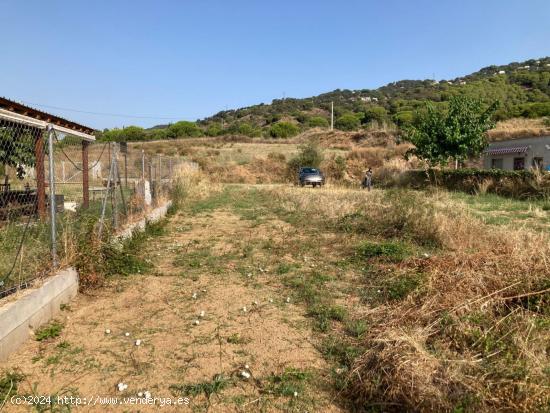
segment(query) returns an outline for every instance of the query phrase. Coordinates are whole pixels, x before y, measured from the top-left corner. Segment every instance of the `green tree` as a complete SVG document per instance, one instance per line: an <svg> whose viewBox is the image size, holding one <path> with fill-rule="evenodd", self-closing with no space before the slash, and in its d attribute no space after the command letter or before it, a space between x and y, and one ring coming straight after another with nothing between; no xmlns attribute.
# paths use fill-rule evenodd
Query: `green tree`
<svg viewBox="0 0 550 413"><path fill-rule="evenodd" d="M184 121L180 121L169 126L168 131L168 137L173 139L183 137L197 137L202 135L202 131L195 122Z"/></svg>
<svg viewBox="0 0 550 413"><path fill-rule="evenodd" d="M222 134L223 132L221 125L217 123L211 123L213 124L209 124L205 132L207 136L217 136Z"/></svg>
<svg viewBox="0 0 550 413"><path fill-rule="evenodd" d="M298 134L300 130L299 127L292 123L288 122L280 121L271 126L269 132L271 137L278 138L286 138L294 136Z"/></svg>
<svg viewBox="0 0 550 413"><path fill-rule="evenodd" d="M239 124L237 130L239 134L251 137L258 136L259 132L252 126L249 124L244 122Z"/></svg>
<svg viewBox="0 0 550 413"><path fill-rule="evenodd" d="M27 130L18 131L17 129L4 128L0 128L0 166L4 167L6 165L15 168L17 177L22 180L25 175L25 171L24 166L29 166L31 167L35 165L35 158L34 147L35 139L32 133Z"/></svg>
<svg viewBox="0 0 550 413"><path fill-rule="evenodd" d="M151 140L149 141L167 139L168 137L168 129L164 128L160 129L154 129L150 131L146 134L146 140Z"/></svg>
<svg viewBox="0 0 550 413"><path fill-rule="evenodd" d="M431 103L426 104L426 110L418 113L416 122L406 129L405 139L416 146L406 154L415 155L419 158L425 160L432 166L439 164L444 165L452 158L460 161L480 154L487 145L486 132L494 126L493 115L499 105L495 102L486 108L481 101L465 97L458 96L450 99L448 110L435 109Z"/></svg>
<svg viewBox="0 0 550 413"><path fill-rule="evenodd" d="M393 116L393 120L397 125L401 127L405 127L412 124L414 119L414 115L412 111L402 111L397 113Z"/></svg>
<svg viewBox="0 0 550 413"><path fill-rule="evenodd" d="M311 127L320 127L325 128L329 126L329 123L327 119L321 116L313 116L315 117L311 117L308 121L308 126Z"/></svg>
<svg viewBox="0 0 550 413"><path fill-rule="evenodd" d="M363 123L367 123L375 121L380 122L387 120L388 116L388 114L385 108L380 106L374 106L367 109L363 118Z"/></svg>
<svg viewBox="0 0 550 413"><path fill-rule="evenodd" d="M311 141L306 143L299 146L299 151L297 155L289 160L287 165L291 175L297 173L300 167L310 167L319 168L319 167L324 159L324 155L322 150L319 145L316 141Z"/></svg>
<svg viewBox="0 0 550 413"><path fill-rule="evenodd" d="M129 126L122 129L114 128L116 129L107 130L103 132L102 140L112 142L138 141L142 141L146 139L147 135L144 129L140 127L136 126Z"/></svg>
<svg viewBox="0 0 550 413"><path fill-rule="evenodd" d="M341 116L337 119L335 124L336 128L345 131L350 131L358 129L360 125L360 120L354 114L350 113Z"/></svg>

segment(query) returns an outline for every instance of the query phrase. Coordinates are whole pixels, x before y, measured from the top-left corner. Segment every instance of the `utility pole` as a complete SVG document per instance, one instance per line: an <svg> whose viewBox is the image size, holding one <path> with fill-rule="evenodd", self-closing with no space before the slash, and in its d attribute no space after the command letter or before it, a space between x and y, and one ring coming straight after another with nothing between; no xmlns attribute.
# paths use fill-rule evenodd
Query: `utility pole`
<svg viewBox="0 0 550 413"><path fill-rule="evenodd" d="M331 132L334 128L334 104L332 100L331 105Z"/></svg>

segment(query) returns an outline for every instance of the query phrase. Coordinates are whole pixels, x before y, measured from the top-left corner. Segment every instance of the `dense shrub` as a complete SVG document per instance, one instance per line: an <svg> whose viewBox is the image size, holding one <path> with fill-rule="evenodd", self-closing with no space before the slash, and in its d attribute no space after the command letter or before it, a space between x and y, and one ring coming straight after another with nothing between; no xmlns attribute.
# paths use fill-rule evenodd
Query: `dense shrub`
<svg viewBox="0 0 550 413"><path fill-rule="evenodd" d="M276 138L288 138L297 135L300 131L299 127L292 123L288 122L278 122L272 126L269 131L270 136Z"/></svg>
<svg viewBox="0 0 550 413"><path fill-rule="evenodd" d="M461 191L473 194L481 191L494 193L504 196L517 198L544 197L550 195L550 176L526 170L518 171L510 171L497 169L487 170L468 168L449 170L445 169L441 170L434 169L405 171L388 184L397 186L421 189L431 186L440 186L452 191Z"/></svg>
<svg viewBox="0 0 550 413"><path fill-rule="evenodd" d="M323 117L320 116L316 116L311 118L307 121L309 127L328 127L329 123L327 119Z"/></svg>
<svg viewBox="0 0 550 413"><path fill-rule="evenodd" d="M350 113L340 116L336 121L336 125L335 123L336 128L345 131L350 131L358 129L360 125L360 121L356 115Z"/></svg>
<svg viewBox="0 0 550 413"><path fill-rule="evenodd" d="M294 158L290 159L287 165L288 167L288 172L290 177L294 178L296 174L300 167L311 167L318 168L323 160L324 156L322 150L316 142L309 142L300 146L300 151Z"/></svg>
<svg viewBox="0 0 550 413"><path fill-rule="evenodd" d="M180 121L169 126L167 134L168 138L192 137L197 137L202 136L202 130L198 127L196 123L187 121Z"/></svg>
<svg viewBox="0 0 550 413"><path fill-rule="evenodd" d="M375 106L366 110L363 119L363 123L376 122L382 122L386 120L388 116L388 114L385 108L380 106Z"/></svg>

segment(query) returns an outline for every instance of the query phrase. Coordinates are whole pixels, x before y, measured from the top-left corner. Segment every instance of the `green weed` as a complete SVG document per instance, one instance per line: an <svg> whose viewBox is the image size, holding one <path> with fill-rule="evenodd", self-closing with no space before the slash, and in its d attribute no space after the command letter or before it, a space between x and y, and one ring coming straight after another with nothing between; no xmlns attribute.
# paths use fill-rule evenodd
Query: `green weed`
<svg viewBox="0 0 550 413"><path fill-rule="evenodd" d="M347 333L351 336L358 339L362 337L364 333L368 330L368 325L365 321L361 320L354 320L347 322L345 328Z"/></svg>
<svg viewBox="0 0 550 413"><path fill-rule="evenodd" d="M282 373L277 375L273 374L267 378L269 384L266 386L265 391L270 394L278 396L291 397L303 393L306 384L311 377L311 373L306 371L294 368L288 368Z"/></svg>
<svg viewBox="0 0 550 413"><path fill-rule="evenodd" d="M43 341L52 338L58 337L63 329L64 325L58 322L54 321L49 324L37 330L35 334L35 339L38 341Z"/></svg>
<svg viewBox="0 0 550 413"><path fill-rule="evenodd" d="M357 251L360 256L366 258L379 258L386 261L395 262L399 262L405 259L410 253L409 247L404 243L396 241L391 241L379 243L376 243L365 241L358 246Z"/></svg>
<svg viewBox="0 0 550 413"><path fill-rule="evenodd" d="M16 394L18 389L18 384L24 380L25 376L21 373L15 370L13 371L5 372L3 376L0 379L0 400L8 400L12 396Z"/></svg>
<svg viewBox="0 0 550 413"><path fill-rule="evenodd" d="M222 391L232 382L223 375L217 374L209 381L201 382L192 384L174 385L170 385L169 388L172 393L175 396L179 395L184 396L196 396L202 394L204 394L207 399L209 399L211 395L220 393Z"/></svg>

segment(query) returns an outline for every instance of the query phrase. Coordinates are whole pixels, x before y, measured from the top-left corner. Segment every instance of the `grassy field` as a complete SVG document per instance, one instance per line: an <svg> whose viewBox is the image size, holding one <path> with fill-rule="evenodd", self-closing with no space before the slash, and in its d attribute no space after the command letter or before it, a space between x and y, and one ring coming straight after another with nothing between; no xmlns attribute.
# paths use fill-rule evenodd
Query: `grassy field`
<svg viewBox="0 0 550 413"><path fill-rule="evenodd" d="M450 194L451 199L467 206L479 219L488 224L511 226L515 228L520 228L524 227L536 229L542 231L548 231L550 227L550 201L544 199L532 200L518 200L510 198L506 198L493 194L468 195L464 193L455 192Z"/></svg>
<svg viewBox="0 0 550 413"><path fill-rule="evenodd" d="M154 396L190 398L191 411L301 411L438 412L547 411L550 406L548 343L550 339L549 244L547 231L541 231L549 218L544 202L510 201L496 197L394 190L366 192L335 187L304 189L287 185L215 184L197 174L181 181L185 199L179 211L132 250L132 271L119 270L132 275L110 277L105 287L76 299L57 320L1 366L5 383L14 383L19 394L60 394L134 396L149 390ZM509 219L492 222L492 216L503 214ZM121 381L129 386L121 392L116 389ZM120 411L103 407L96 411Z"/></svg>

